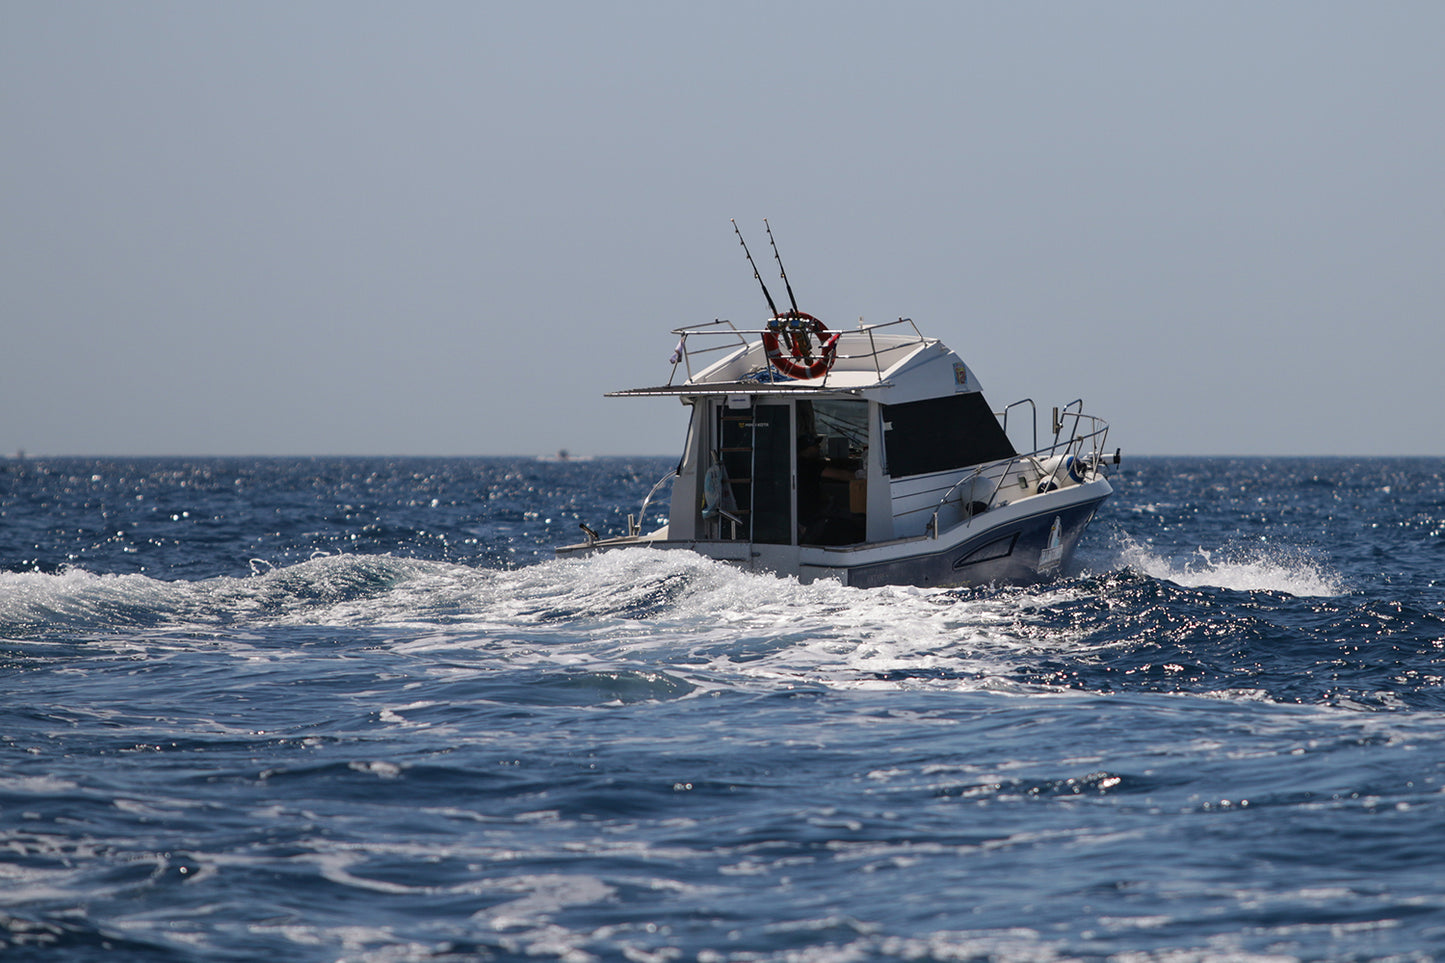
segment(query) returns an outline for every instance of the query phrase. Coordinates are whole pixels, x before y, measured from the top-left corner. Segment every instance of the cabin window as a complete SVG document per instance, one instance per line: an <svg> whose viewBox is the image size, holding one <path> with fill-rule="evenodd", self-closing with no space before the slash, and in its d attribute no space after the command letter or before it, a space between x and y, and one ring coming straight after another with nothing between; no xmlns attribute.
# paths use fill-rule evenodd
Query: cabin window
<svg viewBox="0 0 1445 963"><path fill-rule="evenodd" d="M841 398L797 401L797 499L799 543L810 545L842 545L863 542L866 537L866 466L868 455L868 402Z"/></svg>
<svg viewBox="0 0 1445 963"><path fill-rule="evenodd" d="M971 392L945 397L895 405L885 405L881 407L888 474L895 478L946 471L1013 457L1017 453L981 393Z"/></svg>

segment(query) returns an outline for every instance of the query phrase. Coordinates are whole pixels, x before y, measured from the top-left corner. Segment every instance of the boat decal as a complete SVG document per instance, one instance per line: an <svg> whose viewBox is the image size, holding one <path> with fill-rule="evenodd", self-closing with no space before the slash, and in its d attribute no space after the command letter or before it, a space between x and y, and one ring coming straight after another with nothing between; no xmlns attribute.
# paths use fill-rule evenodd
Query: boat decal
<svg viewBox="0 0 1445 963"><path fill-rule="evenodd" d="M1048 537L1046 545L1041 551L1038 569L1040 573L1049 572L1059 567L1062 561L1063 551L1061 532L1061 520L1060 516L1055 516Z"/></svg>

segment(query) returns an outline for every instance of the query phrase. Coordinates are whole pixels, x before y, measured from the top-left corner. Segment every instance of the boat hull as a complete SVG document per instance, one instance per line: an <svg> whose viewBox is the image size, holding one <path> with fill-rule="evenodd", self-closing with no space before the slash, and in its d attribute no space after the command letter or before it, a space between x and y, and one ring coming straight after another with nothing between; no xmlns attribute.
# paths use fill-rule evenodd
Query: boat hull
<svg viewBox="0 0 1445 963"><path fill-rule="evenodd" d="M689 550L751 570L795 577L807 583L825 577L852 586L915 585L923 588L1033 582L1053 576L1067 564L1100 504L1113 492L1107 481L1099 478L1089 483L1032 498L981 514L934 537L923 536L884 543L829 547L754 544L749 542L669 539L664 534L601 540L557 549L562 556L633 547Z"/></svg>
<svg viewBox="0 0 1445 963"><path fill-rule="evenodd" d="M848 585L867 587L897 584L924 586L957 586L999 583L1028 583L1052 576L1066 565L1104 496L1097 499L988 526L948 549L847 568L844 580Z"/></svg>

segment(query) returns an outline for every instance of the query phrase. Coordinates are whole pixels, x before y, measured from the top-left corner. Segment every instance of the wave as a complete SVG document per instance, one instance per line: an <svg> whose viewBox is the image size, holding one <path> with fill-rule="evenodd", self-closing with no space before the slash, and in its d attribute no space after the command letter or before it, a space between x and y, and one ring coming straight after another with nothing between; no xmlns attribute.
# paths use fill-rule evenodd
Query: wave
<svg viewBox="0 0 1445 963"><path fill-rule="evenodd" d="M0 573L0 638L45 642L100 640L152 650L213 645L220 639L240 648L258 637L292 640L348 632L383 641L394 652L523 670L606 673L619 669L683 671L694 683L660 682L661 688L688 691L698 678L857 686L941 685L954 687L999 681L1013 663L1006 653L1032 645L1017 628L1040 611L1021 597L895 587L861 590L826 581L803 585L795 579L750 573L692 553L639 549L580 559L553 560L517 569L487 569L389 556L333 555L242 577L165 581L142 575L99 575L76 569L58 573ZM322 632L286 633L287 627L316 627Z"/></svg>
<svg viewBox="0 0 1445 963"><path fill-rule="evenodd" d="M1168 581L1185 588L1217 588L1249 592L1274 592L1300 597L1333 597L1346 593L1343 579L1319 560L1293 548L1248 544L1213 549L1197 548L1190 555L1166 557L1123 535L1115 548L1112 567L1128 568L1155 579Z"/></svg>
<svg viewBox="0 0 1445 963"><path fill-rule="evenodd" d="M11 637L73 633L111 634L134 629L229 629L293 624L337 626L501 630L520 626L633 630L644 622L697 636L741 636L772 640L846 637L881 647L886 639L907 640L911 649L947 648L970 636L986 638L1053 591L1068 591L1069 580L1017 591L975 592L899 586L860 590L825 581L804 585L793 579L746 572L692 553L643 549L500 570L390 555L332 554L281 567L255 566L252 576L167 581L140 574L94 574L78 567L57 572L0 572L0 635ZM1183 587L1275 592L1298 597L1333 597L1345 592L1341 577L1299 550L1247 544L1169 557L1122 534L1105 553L1097 553L1086 568L1133 571Z"/></svg>
<svg viewBox="0 0 1445 963"><path fill-rule="evenodd" d="M443 568L468 571L458 567L385 556L328 556L244 578L220 577L195 581L166 581L139 574L95 574L76 567L54 574L38 572L0 573L0 632L119 630L141 627L208 627L342 617L349 605L382 606L402 584L421 585Z"/></svg>
<svg viewBox="0 0 1445 963"><path fill-rule="evenodd" d="M1279 655L1303 633L1313 640L1371 623L1372 613L1288 597L1339 595L1339 579L1306 557L1199 552L1187 559L1169 559L1128 540L1116 548L1104 571L1029 587L968 589L856 588L748 572L689 552L637 549L500 570L386 555L330 555L241 577L165 581L142 575L99 575L76 569L58 573L0 573L0 638L11 657L46 661L68 646L70 656L131 658L200 649L228 658L273 662L304 646L356 645L383 650L407 672L431 680L412 705L393 707L399 722L441 717L448 702L475 698L468 687L485 675L497 702L600 704L687 698L720 690L785 693L843 689L1086 693L1140 687L1159 692L1233 691L1280 696L1247 656L1252 639ZM1230 648L1221 649L1219 600L1205 597L1210 587L1285 596L1263 609L1249 599L1228 610Z"/></svg>
<svg viewBox="0 0 1445 963"><path fill-rule="evenodd" d="M749 573L692 553L638 549L577 560L556 560L516 569L489 569L385 555L334 555L261 571L251 576L167 581L139 574L96 574L75 567L58 573L0 571L0 630L102 626L322 624L349 625L485 624L489 619L545 625L580 622L707 619L785 622L799 628L875 602L911 599L918 605L935 593L905 588L866 590L844 589L834 581L801 586L796 580Z"/></svg>

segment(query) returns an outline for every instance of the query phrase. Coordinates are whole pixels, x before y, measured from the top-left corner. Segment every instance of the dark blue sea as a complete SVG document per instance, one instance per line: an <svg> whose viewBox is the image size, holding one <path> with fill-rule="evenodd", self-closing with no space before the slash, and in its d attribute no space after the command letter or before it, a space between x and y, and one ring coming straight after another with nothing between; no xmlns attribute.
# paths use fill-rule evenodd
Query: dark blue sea
<svg viewBox="0 0 1445 963"><path fill-rule="evenodd" d="M1445 957L1445 459L1127 459L1072 568L1045 585L958 590L858 589L744 573L687 553L641 551L557 561L553 546L579 539L578 522L617 534L670 459L40 459L0 462L0 960L137 961L973 961L1425 960Z"/></svg>

